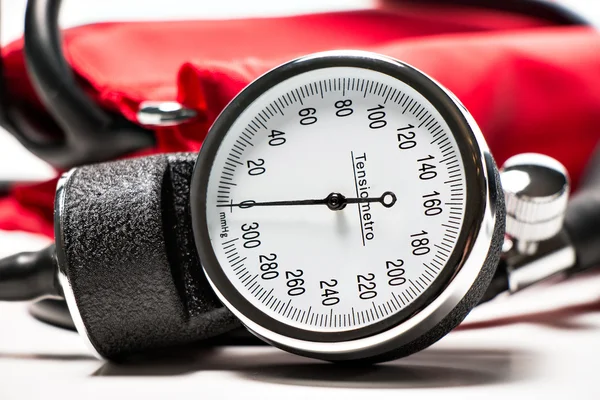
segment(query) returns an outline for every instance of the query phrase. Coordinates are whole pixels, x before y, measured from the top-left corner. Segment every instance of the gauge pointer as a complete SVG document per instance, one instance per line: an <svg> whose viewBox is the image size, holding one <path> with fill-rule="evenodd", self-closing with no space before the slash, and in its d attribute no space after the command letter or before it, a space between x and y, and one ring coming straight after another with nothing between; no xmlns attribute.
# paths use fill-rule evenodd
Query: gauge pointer
<svg viewBox="0 0 600 400"><path fill-rule="evenodd" d="M380 197L352 198L347 198L339 193L332 193L323 199L296 200L280 201L258 202L252 200L247 200L237 204L220 204L216 207L238 207L242 209L260 206L285 206L308 205L326 205L330 210L335 211L342 210L349 204L375 203L379 203L388 209L396 203L397 199L394 193L388 191L383 193Z"/></svg>

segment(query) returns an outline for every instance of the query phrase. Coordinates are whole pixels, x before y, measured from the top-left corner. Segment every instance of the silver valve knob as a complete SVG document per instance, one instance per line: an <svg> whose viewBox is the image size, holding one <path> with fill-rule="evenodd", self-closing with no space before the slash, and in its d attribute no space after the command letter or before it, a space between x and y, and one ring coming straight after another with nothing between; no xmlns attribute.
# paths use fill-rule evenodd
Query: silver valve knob
<svg viewBox="0 0 600 400"><path fill-rule="evenodd" d="M562 227L569 194L569 181L568 174L564 166L556 160L544 155L532 153L524 153L510 158L505 163L500 174L506 202L506 232L516 243L517 251L522 254L532 254L536 252L538 243L553 237L560 231Z"/></svg>

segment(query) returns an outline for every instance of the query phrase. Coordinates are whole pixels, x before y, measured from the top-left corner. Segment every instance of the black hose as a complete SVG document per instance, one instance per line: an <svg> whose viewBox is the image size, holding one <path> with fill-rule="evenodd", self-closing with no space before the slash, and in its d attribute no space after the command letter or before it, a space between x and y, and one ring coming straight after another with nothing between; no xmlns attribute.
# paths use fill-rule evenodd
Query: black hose
<svg viewBox="0 0 600 400"><path fill-rule="evenodd" d="M598 144L594 154L587 165L583 180L578 191L571 199L565 217L565 228L576 251L577 263L571 272L576 273L600 266L600 144Z"/></svg>
<svg viewBox="0 0 600 400"><path fill-rule="evenodd" d="M24 252L0 259L0 300L5 301L20 301L31 300L47 296L62 296L61 291L57 279L57 265L55 251L55 245L50 246L37 252Z"/></svg>

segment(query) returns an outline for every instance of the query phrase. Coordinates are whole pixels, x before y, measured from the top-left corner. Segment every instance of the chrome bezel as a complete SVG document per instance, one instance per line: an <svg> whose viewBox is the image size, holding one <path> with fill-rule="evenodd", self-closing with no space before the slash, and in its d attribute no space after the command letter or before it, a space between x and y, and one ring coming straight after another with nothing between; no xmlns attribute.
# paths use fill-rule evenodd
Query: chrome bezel
<svg viewBox="0 0 600 400"><path fill-rule="evenodd" d="M444 93L446 102L451 102L452 112L459 113L463 126L467 127L473 149L472 154L467 154L473 161L479 181L475 183L482 188L479 197L474 204L480 204L482 208L468 211L480 213L477 219L481 223L477 226L469 226L465 248L455 269L455 273L442 290L435 298L408 319L388 329L366 337L343 341L324 341L304 340L284 335L256 322L249 313L243 311L234 305L218 283L211 279L211 275L206 262L212 260L202 255L206 242L201 234L203 217L196 212L194 207L201 209L203 204L201 179L192 179L192 216L197 245L207 278L220 299L242 322L252 332L273 344L284 349L302 354L329 359L352 359L353 355L366 354L373 356L410 343L429 332L441 323L443 319L451 313L470 290L480 274L489 253L496 224L496 210L499 205L495 190L499 184L494 173L493 161L482 134L474 120L459 100L445 88L422 72L399 61L370 53L351 51L338 51L315 54L295 60L282 66L299 65L325 57L334 63L336 57L343 58L353 57L373 59L382 62L395 64L398 68L409 69L414 73L419 73ZM208 174L208 170L202 167L209 167L201 152L194 175ZM234 99L223 114L239 112L242 107ZM277 70L276 68L259 79Z"/></svg>

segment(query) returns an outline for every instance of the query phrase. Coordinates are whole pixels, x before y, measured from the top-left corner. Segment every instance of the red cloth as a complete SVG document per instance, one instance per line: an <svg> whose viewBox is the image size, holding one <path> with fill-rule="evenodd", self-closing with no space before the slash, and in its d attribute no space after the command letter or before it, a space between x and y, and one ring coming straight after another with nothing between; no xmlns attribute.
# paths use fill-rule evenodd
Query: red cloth
<svg viewBox="0 0 600 400"><path fill-rule="evenodd" d="M599 136L600 116L600 38L592 29L556 27L533 18L484 10L448 7L424 10L420 7L387 8L383 10L331 13L280 18L239 20L95 24L71 29L64 33L65 52L82 86L104 108L122 113L134 122L138 103L144 100L177 100L198 111L200 118L178 127L156 129L157 147L143 153L198 150L209 127L224 106L246 85L263 72L294 57L315 51L349 48L375 51L403 60L428 73L455 93L472 113L482 129L498 163L517 152L536 151L555 157L565 164L576 184ZM16 188L9 197L0 200L0 229L19 229L52 235L52 200L56 181L33 186ZM38 121L48 120L47 113L36 97L26 75L22 53L22 40L3 48L9 93L14 102L27 108Z"/></svg>

